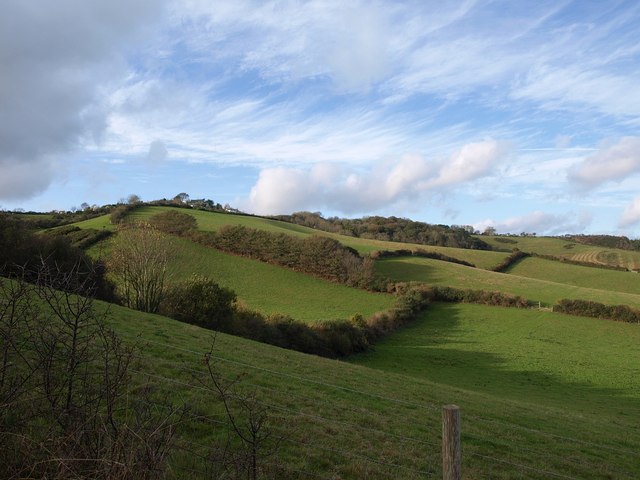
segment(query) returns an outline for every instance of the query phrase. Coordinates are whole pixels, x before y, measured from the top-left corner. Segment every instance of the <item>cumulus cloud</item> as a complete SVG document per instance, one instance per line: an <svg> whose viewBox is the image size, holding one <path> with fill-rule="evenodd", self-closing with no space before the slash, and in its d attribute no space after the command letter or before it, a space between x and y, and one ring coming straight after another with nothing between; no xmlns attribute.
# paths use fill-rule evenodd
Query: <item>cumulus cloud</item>
<svg viewBox="0 0 640 480"><path fill-rule="evenodd" d="M501 221L497 221L489 219L474 224L474 228L483 232L488 227L494 227L498 233L511 233L518 234L522 232L549 235L558 235L566 233L581 233L591 224L592 220L591 214L584 212L578 214L571 212L563 214L552 214L541 211L535 211L525 215L514 217Z"/></svg>
<svg viewBox="0 0 640 480"><path fill-rule="evenodd" d="M373 211L404 201L415 199L428 192L436 193L443 188L463 184L492 174L508 150L503 144L492 140L465 145L448 158L430 160L418 155L406 155L394 161L389 160L380 162L369 168L351 168L327 163L317 164L309 169L279 167L263 169L243 207L249 211L260 214L290 213L295 210L328 208L348 214Z"/></svg>
<svg viewBox="0 0 640 480"><path fill-rule="evenodd" d="M628 176L640 172L640 137L622 137L617 143L603 147L596 153L587 157L568 172L568 179L579 187L587 189L593 188L610 181L622 181Z"/></svg>
<svg viewBox="0 0 640 480"><path fill-rule="evenodd" d="M626 207L621 217L620 218L618 226L621 228L625 228L630 227L636 225L640 222L640 196L638 196Z"/></svg>
<svg viewBox="0 0 640 480"><path fill-rule="evenodd" d="M26 0L5 3L0 18L0 64L2 68L0 83L0 169L4 185L0 192L1 198L26 198L46 188L52 178L52 166L49 162L57 155L69 152L84 141L98 139L105 128L107 111L101 97L110 82L123 74L118 61L121 52L140 26L158 11L158 4L154 0L86 2L79 0L63 0L55 2L37 2ZM23 173L31 170L31 178Z"/></svg>

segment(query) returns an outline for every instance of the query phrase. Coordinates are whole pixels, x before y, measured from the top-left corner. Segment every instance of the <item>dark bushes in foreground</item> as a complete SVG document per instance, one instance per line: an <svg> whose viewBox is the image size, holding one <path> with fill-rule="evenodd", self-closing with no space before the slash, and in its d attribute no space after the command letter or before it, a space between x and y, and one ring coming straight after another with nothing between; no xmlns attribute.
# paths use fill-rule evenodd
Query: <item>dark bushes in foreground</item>
<svg viewBox="0 0 640 480"><path fill-rule="evenodd" d="M596 302L583 300L562 299L553 307L553 311L556 312L588 317L608 319L631 323L640 323L640 310L632 308L626 305L615 305L611 306Z"/></svg>

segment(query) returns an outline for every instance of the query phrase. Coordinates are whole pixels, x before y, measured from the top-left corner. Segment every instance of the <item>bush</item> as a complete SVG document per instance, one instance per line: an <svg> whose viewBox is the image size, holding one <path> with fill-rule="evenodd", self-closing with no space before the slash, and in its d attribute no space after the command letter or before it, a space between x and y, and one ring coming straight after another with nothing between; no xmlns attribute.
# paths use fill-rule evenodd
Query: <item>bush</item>
<svg viewBox="0 0 640 480"><path fill-rule="evenodd" d="M172 210L153 215L150 219L151 226L166 233L174 235L184 235L188 234L197 228L197 220L191 215Z"/></svg>
<svg viewBox="0 0 640 480"><path fill-rule="evenodd" d="M525 308L529 306L530 302L522 297L495 291L491 292L482 290L462 289L457 289L452 287L440 286L431 286L433 301L470 303L506 307Z"/></svg>
<svg viewBox="0 0 640 480"><path fill-rule="evenodd" d="M514 249L512 253L508 256L498 265L491 270L497 272L504 272L512 266L521 260L530 256L529 254L522 251L518 249Z"/></svg>
<svg viewBox="0 0 640 480"><path fill-rule="evenodd" d="M316 235L303 239L280 233L278 234L240 226L224 226L216 232L196 232L190 237L196 242L235 254L282 266L346 285L377 291L385 291L387 281L375 274L373 259L367 257L363 258L354 249L344 246L334 239Z"/></svg>
<svg viewBox="0 0 640 480"><path fill-rule="evenodd" d="M237 296L232 290L220 286L210 278L194 275L189 281L170 287L165 294L160 307L161 313L178 320L208 328L227 330L233 318L234 306Z"/></svg>
<svg viewBox="0 0 640 480"><path fill-rule="evenodd" d="M589 317L615 320L630 323L640 323L640 310L632 308L626 305L617 305L611 306L596 302L583 300L562 299L553 307L553 311L563 313Z"/></svg>

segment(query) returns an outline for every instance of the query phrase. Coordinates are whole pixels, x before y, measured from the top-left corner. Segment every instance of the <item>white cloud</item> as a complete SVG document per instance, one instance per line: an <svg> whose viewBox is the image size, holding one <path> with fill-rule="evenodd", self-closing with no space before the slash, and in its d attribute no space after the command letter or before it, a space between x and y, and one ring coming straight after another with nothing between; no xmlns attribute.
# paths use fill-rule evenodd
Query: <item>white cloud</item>
<svg viewBox="0 0 640 480"><path fill-rule="evenodd" d="M619 220L619 224L618 224L620 228L627 228L636 225L640 222L640 196L638 196L629 204L628 204Z"/></svg>
<svg viewBox="0 0 640 480"><path fill-rule="evenodd" d="M243 208L253 213L266 214L290 213L297 210L310 209L315 210L327 207L347 214L373 211L409 200L414 200L427 193L437 193L445 187L454 187L490 175L503 158L506 150L497 141L487 141L465 145L448 159L429 160L419 155L405 155L396 160L379 161L369 168L356 168L324 163L315 165L309 169L276 167L263 169Z"/></svg>
<svg viewBox="0 0 640 480"><path fill-rule="evenodd" d="M481 142L468 144L463 147L451 157L449 161L442 165L438 176L433 183L434 186L442 186L464 182L485 176L491 172L496 166L496 162L502 160L507 152L508 148L506 144L490 140Z"/></svg>
<svg viewBox="0 0 640 480"><path fill-rule="evenodd" d="M569 170L568 179L579 187L586 188L593 188L610 181L621 181L632 175L640 172L640 137L624 137L614 144L602 147L599 151L589 156Z"/></svg>
<svg viewBox="0 0 640 480"><path fill-rule="evenodd" d="M553 214L540 211L535 211L525 215L509 218L501 221L497 221L489 219L479 222L474 223L474 228L481 231L488 227L494 227L498 233L509 233L518 234L522 232L531 233L535 233L539 235L557 235L567 233L581 233L591 224L592 220L591 214L584 212L576 214L572 212L561 214Z"/></svg>

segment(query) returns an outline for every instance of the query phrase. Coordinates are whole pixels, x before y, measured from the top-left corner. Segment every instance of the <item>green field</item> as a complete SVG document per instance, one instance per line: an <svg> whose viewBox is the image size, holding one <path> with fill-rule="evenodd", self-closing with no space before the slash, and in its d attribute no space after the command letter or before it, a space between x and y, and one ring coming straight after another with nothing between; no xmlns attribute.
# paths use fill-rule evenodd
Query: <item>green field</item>
<svg viewBox="0 0 640 480"><path fill-rule="evenodd" d="M167 240L171 242L172 255L169 266L169 283L185 280L194 274L207 276L221 285L232 289L237 293L240 303L252 309L267 314L278 313L288 315L298 320L309 322L346 318L358 313L366 316L390 308L394 302L394 297L388 294L376 293L352 288L300 273L281 267L242 257L228 254L176 237L172 237ZM101 243L92 247L90 253L96 257L102 248L103 254L107 254L109 248Z"/></svg>
<svg viewBox="0 0 640 480"><path fill-rule="evenodd" d="M500 291L520 296L547 306L551 305L563 298L591 300L608 304L624 304L640 308L640 294L635 294L569 285L563 283L495 272L490 272L460 265L431 259L411 257L401 257L376 261L376 268L380 273L398 281L416 281L434 285L441 285L467 289L478 289L492 291ZM613 272L621 274L626 274L631 281L637 281L636 274L625 272ZM592 269L597 272L610 272L606 270Z"/></svg>
<svg viewBox="0 0 640 480"><path fill-rule="evenodd" d="M640 276L634 272L619 271L575 265L534 257L529 257L522 260L509 269L507 273L523 277L533 278L541 280L550 280L554 282L589 288L636 294L640 294Z"/></svg>
<svg viewBox="0 0 640 480"><path fill-rule="evenodd" d="M451 402L461 406L464 478L552 478L556 476L585 479L608 478L634 478L640 471L636 452L640 449L638 371L638 330L612 322L545 316L537 312L522 312L513 316L495 312L502 309L466 306L436 306L423 320L381 343L373 356L355 358L356 362L376 365L376 369L306 355L222 334L216 336L214 355L215 364L229 377L242 373L241 391L254 392L270 412L273 431L284 438L277 456L289 471L285 478L408 478L440 477L440 407ZM200 360L212 343L212 333L157 316L111 307L114 324L122 335L141 345L142 363L138 368L155 388L177 402L187 401L200 416L220 415L220 408L211 395L195 384L191 369L201 368ZM201 446L222 435L215 425L199 426L188 424L180 437ZM177 478L190 478L179 469L187 461L180 456L174 460ZM593 357L584 349L597 338L602 345ZM617 370L614 376L607 376L607 369ZM606 350L615 344L617 354Z"/></svg>
<svg viewBox="0 0 640 480"><path fill-rule="evenodd" d="M103 215L79 222L72 224L81 228L102 230L103 229L111 230L115 230L115 225L111 224L110 219L110 215L106 214L108 215Z"/></svg>
<svg viewBox="0 0 640 480"><path fill-rule="evenodd" d="M215 365L229 378L242 373L241 389L254 392L261 405L270 410L274 430L285 437L276 458L288 471L279 478L321 478L332 479L441 477L440 457L441 405L452 403L461 406L464 478L571 478L576 479L639 478L640 470L640 326L564 315L533 309L519 310L463 304L434 304L418 321L381 340L370 352L341 361L332 361L220 334L216 334ZM391 307L395 297L345 287L265 263L223 253L173 236L172 281L182 280L197 272L235 290L245 305L265 313L282 313L307 322L373 313ZM562 298L577 298L640 307L640 294L635 294L636 274L568 265L534 258L525 259L505 274L424 258L408 257L379 260L376 264L379 272L399 281L418 281L430 284L507 292L549 305ZM222 413L211 393L194 384L193 369L200 369L202 356L213 340L214 333L161 317L111 306L112 322L122 335L142 346L136 379L148 378L158 394L189 405L199 418ZM214 230L228 223L302 236L324 233L275 220L181 209L195 216L201 230ZM416 246L475 263L486 268L497 265L508 253ZM201 446L224 436L214 424L196 425L190 423L180 438ZM364 252L417 247L407 245L326 234ZM534 242L543 254L558 254L558 239L522 238L522 242ZM175 478L201 478L181 470L193 457L177 455L173 460ZM169 207L141 207L130 218L145 219ZM87 228L109 228L108 215L80 223ZM89 249L94 255L108 251L108 241Z"/></svg>
<svg viewBox="0 0 640 480"><path fill-rule="evenodd" d="M573 260L584 262L608 265L619 266L630 269L640 269L640 252L586 245L555 237L529 237L481 236L480 238L495 248L510 250L517 248L525 252L564 257ZM506 240L510 243L504 243L499 240Z"/></svg>
<svg viewBox="0 0 640 480"><path fill-rule="evenodd" d="M611 407L626 414L640 416L640 329L637 325L565 315L544 311L493 307L465 304L435 304L417 322L379 343L374 352L353 357L353 362L387 371L423 378L456 387L498 396L502 398L561 408L569 408L586 413L597 414Z"/></svg>
<svg viewBox="0 0 640 480"><path fill-rule="evenodd" d="M256 229L304 237L312 235L321 235L336 239L343 244L357 250L363 255L377 250L420 249L437 252L472 263L481 268L489 269L500 263L508 254L504 252L499 252L432 246L375 240L353 237L324 232L286 222L258 217L183 209L172 207L144 206L133 211L127 218L134 221L147 220L155 214L170 210L174 210L189 214L195 217L198 223L198 229L205 231L214 231L225 225L240 225Z"/></svg>

